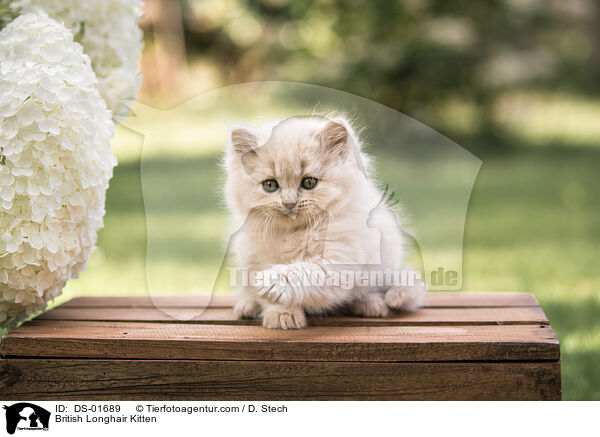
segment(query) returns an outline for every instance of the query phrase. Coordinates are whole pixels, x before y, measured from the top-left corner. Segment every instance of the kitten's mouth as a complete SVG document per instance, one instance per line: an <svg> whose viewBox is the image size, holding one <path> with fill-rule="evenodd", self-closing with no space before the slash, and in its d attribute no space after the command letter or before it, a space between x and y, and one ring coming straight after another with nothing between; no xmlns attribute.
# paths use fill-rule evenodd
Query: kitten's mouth
<svg viewBox="0 0 600 437"><path fill-rule="evenodd" d="M288 217L292 219L296 219L298 215L298 210L296 209L292 210L283 210L282 213Z"/></svg>

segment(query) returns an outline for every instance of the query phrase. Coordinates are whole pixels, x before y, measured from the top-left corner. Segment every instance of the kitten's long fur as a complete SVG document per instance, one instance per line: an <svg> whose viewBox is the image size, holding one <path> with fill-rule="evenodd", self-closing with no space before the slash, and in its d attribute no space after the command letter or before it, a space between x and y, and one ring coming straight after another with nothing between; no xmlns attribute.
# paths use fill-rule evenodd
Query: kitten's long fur
<svg viewBox="0 0 600 437"><path fill-rule="evenodd" d="M359 139L349 123L343 118L312 117L294 117L261 128L237 127L231 129L225 160L227 179L225 190L226 200L235 220L241 227L232 246L239 266L278 279L273 285L261 287L245 286L234 309L238 317L261 317L264 327L285 329L306 327L306 313L323 313L333 309L346 308L355 314L374 317L387 315L390 309L415 310L421 305L425 290L423 285L405 286L357 286L350 289L337 285L294 283L291 278L301 275L305 277L342 270L365 271L377 265L379 269L405 269L406 242L393 213L384 202L384 195L370 179L370 158L362 151ZM275 192L267 192L262 182L275 180L278 187ZM304 188L303 178L317 178L316 186L311 189Z"/></svg>

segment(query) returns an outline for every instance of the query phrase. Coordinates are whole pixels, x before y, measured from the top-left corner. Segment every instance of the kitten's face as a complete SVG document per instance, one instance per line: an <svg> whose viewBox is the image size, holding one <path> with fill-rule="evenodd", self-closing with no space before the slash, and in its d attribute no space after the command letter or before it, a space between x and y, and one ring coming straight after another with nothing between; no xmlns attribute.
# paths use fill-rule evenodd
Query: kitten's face
<svg viewBox="0 0 600 437"><path fill-rule="evenodd" d="M280 123L269 132L252 132L245 129L236 129L232 131L231 146L228 158L228 172L227 193L229 204L235 212L242 215L255 214L267 224L274 224L286 227L296 227L316 222L323 213L334 214L345 205L348 192L353 186L352 178L356 176L356 168L347 164L350 153L349 135L344 125L319 118L291 118Z"/></svg>

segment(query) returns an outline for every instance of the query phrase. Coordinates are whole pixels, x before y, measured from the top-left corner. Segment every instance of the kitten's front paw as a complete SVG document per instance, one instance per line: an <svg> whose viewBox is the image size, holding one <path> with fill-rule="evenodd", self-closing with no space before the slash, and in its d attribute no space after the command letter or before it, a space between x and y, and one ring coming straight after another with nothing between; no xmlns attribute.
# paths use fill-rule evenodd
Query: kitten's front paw
<svg viewBox="0 0 600 437"><path fill-rule="evenodd" d="M285 330L290 329L300 329L306 327L307 323L305 314L303 309L298 307L289 308L289 307L276 306L266 307L263 313L263 318L262 323L264 327L271 329L281 329Z"/></svg>
<svg viewBox="0 0 600 437"><path fill-rule="evenodd" d="M349 310L352 314L365 317L386 317L389 313L389 309L384 300L383 296L380 294L374 294L362 299L356 300L350 304Z"/></svg>
<svg viewBox="0 0 600 437"><path fill-rule="evenodd" d="M416 285L407 287L399 286L390 288L385 294L385 302L389 308L406 311L415 311L422 305L425 294L425 284Z"/></svg>
<svg viewBox="0 0 600 437"><path fill-rule="evenodd" d="M260 307L257 301L253 298L243 297L243 296L238 298L238 300L235 304L233 310L235 316L239 319L254 319L259 317L260 313Z"/></svg>

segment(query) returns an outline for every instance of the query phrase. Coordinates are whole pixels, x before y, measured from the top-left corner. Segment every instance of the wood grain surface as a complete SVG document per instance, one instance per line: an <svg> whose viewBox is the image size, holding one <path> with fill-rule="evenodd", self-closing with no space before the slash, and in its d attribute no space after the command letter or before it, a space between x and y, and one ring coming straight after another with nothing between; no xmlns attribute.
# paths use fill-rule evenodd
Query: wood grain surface
<svg viewBox="0 0 600 437"><path fill-rule="evenodd" d="M474 308L467 307L463 308L424 308L414 313L398 313L385 318L343 317L336 316L309 318L309 326L370 326L387 325L391 326L436 325L463 325L467 324L484 325L513 324L548 324L548 320L540 307L510 307ZM167 314L159 308L143 307L119 308L95 307L90 308L80 307L59 307L39 316L37 320L92 321L116 321L200 323L215 324L261 325L259 320L240 320L235 317L231 308L198 308L170 307Z"/></svg>
<svg viewBox="0 0 600 437"><path fill-rule="evenodd" d="M272 400L561 400L560 371L559 362L459 363L369 363L254 361L212 361L94 360L15 359L0 361L0 398L17 400Z"/></svg>
<svg viewBox="0 0 600 437"><path fill-rule="evenodd" d="M119 322L44 321L27 323L6 337L0 347L0 354L8 356L76 357L150 359L290 360L311 361L397 361L526 360L557 360L559 356L558 340L549 325L463 326L443 326L421 327L412 326L318 327L292 331L270 330L257 326L171 324Z"/></svg>
<svg viewBox="0 0 600 437"><path fill-rule="evenodd" d="M269 330L259 326L258 320L236 320L232 312L235 296L87 297L76 298L24 324L3 338L0 344L0 399L27 400L126 399L133 400L287 400L345 399L502 400L560 400L560 351L558 339L536 299L528 293L428 293L423 309L413 314L397 313L385 318L336 317L310 318L308 329L287 331Z"/></svg>

